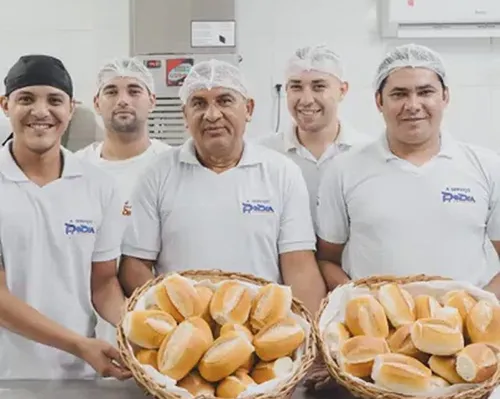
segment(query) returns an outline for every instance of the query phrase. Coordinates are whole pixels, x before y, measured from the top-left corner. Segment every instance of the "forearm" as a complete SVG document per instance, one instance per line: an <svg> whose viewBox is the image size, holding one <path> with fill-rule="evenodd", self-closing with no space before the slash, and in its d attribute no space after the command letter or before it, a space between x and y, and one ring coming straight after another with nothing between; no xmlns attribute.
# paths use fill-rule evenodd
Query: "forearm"
<svg viewBox="0 0 500 399"><path fill-rule="evenodd" d="M484 288L486 290L496 295L496 297L500 299L500 273L497 273Z"/></svg>
<svg viewBox="0 0 500 399"><path fill-rule="evenodd" d="M127 297L131 296L135 289L142 286L155 277L153 271L153 262L145 261L136 258L126 257L120 265L118 276L119 276L119 281Z"/></svg>
<svg viewBox="0 0 500 399"><path fill-rule="evenodd" d="M329 261L323 260L318 260L318 264L327 286L328 291L335 289L339 285L345 284L350 282L350 278L338 264Z"/></svg>
<svg viewBox="0 0 500 399"><path fill-rule="evenodd" d="M115 276L93 288L92 293L92 301L95 309L101 317L112 325L117 326L120 322L125 302L125 297L117 277Z"/></svg>
<svg viewBox="0 0 500 399"><path fill-rule="evenodd" d="M47 318L36 310L13 295L7 289L0 289L0 326L12 332L39 343L56 348L79 357L79 346L85 338Z"/></svg>

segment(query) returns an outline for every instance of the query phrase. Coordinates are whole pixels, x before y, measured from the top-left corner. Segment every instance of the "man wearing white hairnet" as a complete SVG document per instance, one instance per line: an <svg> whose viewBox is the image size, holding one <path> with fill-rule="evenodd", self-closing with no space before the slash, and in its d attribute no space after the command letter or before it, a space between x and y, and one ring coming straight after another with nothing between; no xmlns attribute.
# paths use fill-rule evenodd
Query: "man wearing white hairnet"
<svg viewBox="0 0 500 399"><path fill-rule="evenodd" d="M338 154L348 150L353 146L361 145L369 142L369 138L355 130L344 121L340 121L337 110L348 91L348 84L344 78L342 62L338 54L325 46L319 46L298 48L289 61L286 70L286 89L288 109L295 123L292 128L278 134L273 134L262 139L260 144L284 153L300 166L307 184L310 196L311 211L315 211L317 192L321 175L334 157Z"/></svg>
<svg viewBox="0 0 500 399"><path fill-rule="evenodd" d="M491 151L457 141L440 126L450 97L445 68L439 55L426 47L411 44L399 47L388 53L379 66L375 81L375 98L377 107L385 119L386 132L379 140L362 148L337 157L325 174L319 189L316 225L318 240L318 258L329 289L353 279L358 279L377 274L400 275L426 274L444 276L486 288L500 295L498 269L488 262L485 249L488 240L500 251L500 157Z"/></svg>
<svg viewBox="0 0 500 399"><path fill-rule="evenodd" d="M295 296L302 300L309 309L314 312L325 294L325 286L314 256L316 242L309 210L307 189L299 167L280 153L246 142L243 138L247 122L251 117L254 105L238 68L226 62L213 60L198 63L192 68L180 91L186 125L192 137L182 146L160 155L147 170L132 198L133 210L131 217L133 227L125 235L119 278L126 293L131 294L134 289L153 277L153 270L159 273L189 269L221 269L226 271L248 273L270 280L290 285Z"/></svg>
<svg viewBox="0 0 500 399"><path fill-rule="evenodd" d="M155 99L153 79L151 74L141 61L133 58L114 59L105 64L98 73L97 82L97 92L94 99L94 105L97 112L102 118L105 129L104 141L94 143L77 152L78 156L97 165L114 177L121 192L123 206L122 215L128 219L131 212L130 195L139 177L147 165L160 153L171 148L167 144L149 138L148 129L148 117L155 105ZM114 328L101 320L98 322L97 335L114 343L116 334Z"/></svg>

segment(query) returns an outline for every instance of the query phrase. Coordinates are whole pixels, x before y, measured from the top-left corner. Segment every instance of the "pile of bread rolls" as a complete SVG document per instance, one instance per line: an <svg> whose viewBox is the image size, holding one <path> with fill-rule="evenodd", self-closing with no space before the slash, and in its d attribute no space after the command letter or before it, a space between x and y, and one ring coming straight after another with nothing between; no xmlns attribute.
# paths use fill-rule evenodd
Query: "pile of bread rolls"
<svg viewBox="0 0 500 399"><path fill-rule="evenodd" d="M276 284L270 284L259 288L256 294L246 285L237 280L225 280L214 289L173 273L164 279L152 289L153 295L145 310L130 311L125 315L122 325L124 334L130 343L136 347L135 356L140 363L154 367L160 373L176 381L176 386L185 389L194 396L205 394L225 398L235 398L253 384L260 384L291 373L296 351L306 339L304 328L290 315L292 302L291 288Z"/></svg>
<svg viewBox="0 0 500 399"><path fill-rule="evenodd" d="M381 286L371 294L361 295L346 302L344 322L331 321L323 331L323 339L341 371L398 394L419 394L458 384L481 383L491 378L497 369L499 360L495 349L500 343L500 306L473 297L464 290L451 291L440 297L425 295L413 296L398 284L388 283Z"/></svg>

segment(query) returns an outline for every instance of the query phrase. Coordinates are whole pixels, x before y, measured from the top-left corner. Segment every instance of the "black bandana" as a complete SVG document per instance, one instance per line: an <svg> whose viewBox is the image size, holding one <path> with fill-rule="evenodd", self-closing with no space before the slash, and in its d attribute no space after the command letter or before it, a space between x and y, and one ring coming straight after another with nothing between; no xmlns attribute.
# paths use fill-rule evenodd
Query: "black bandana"
<svg viewBox="0 0 500 399"><path fill-rule="evenodd" d="M21 88L38 85L49 86L59 89L67 93L70 98L73 98L73 86L71 78L63 63L57 58L45 55L27 55L21 57L11 68L4 80L6 96Z"/></svg>

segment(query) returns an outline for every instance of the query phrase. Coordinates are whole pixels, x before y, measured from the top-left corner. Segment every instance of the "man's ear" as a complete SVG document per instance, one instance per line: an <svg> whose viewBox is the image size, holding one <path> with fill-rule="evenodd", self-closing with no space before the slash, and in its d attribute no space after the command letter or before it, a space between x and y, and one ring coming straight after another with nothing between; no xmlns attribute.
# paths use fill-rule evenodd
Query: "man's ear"
<svg viewBox="0 0 500 399"><path fill-rule="evenodd" d="M6 116L8 117L9 116L8 107L8 97L6 96L0 96L0 105L5 115Z"/></svg>
<svg viewBox="0 0 500 399"><path fill-rule="evenodd" d="M247 118L247 122L250 122L252 118L255 106L255 103L253 99L248 99L246 103Z"/></svg>
<svg viewBox="0 0 500 399"><path fill-rule="evenodd" d="M94 108L95 110L98 115L101 115L99 103L99 100L98 95L95 95L93 99Z"/></svg>

